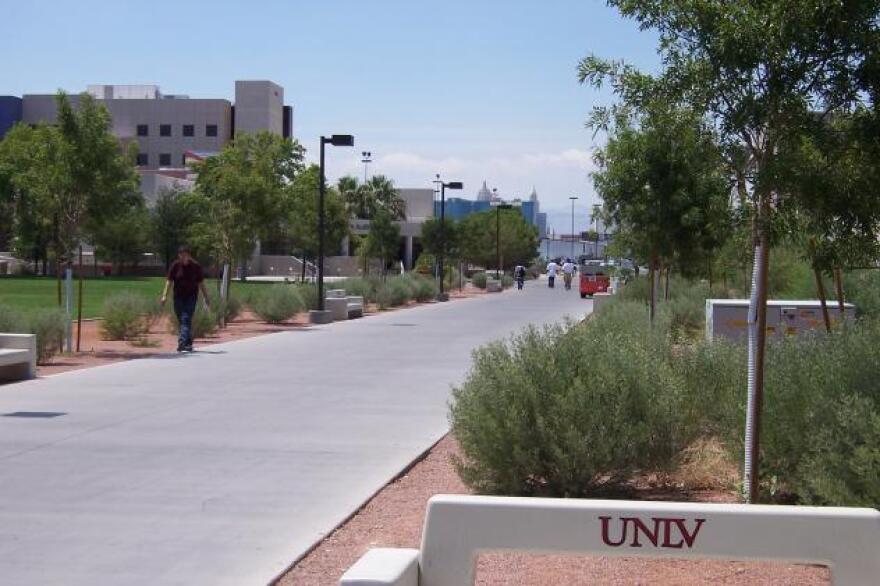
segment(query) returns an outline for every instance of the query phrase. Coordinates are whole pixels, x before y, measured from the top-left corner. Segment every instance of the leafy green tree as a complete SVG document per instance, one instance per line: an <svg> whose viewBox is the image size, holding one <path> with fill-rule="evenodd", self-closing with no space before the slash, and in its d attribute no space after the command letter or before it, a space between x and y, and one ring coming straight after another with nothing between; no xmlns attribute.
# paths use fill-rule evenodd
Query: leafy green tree
<svg viewBox="0 0 880 586"><path fill-rule="evenodd" d="M116 275L122 275L126 264L137 265L140 255L150 249L151 226L151 218L150 213L144 205L136 205L115 216L113 220L105 222L98 226L93 233L93 243L96 247L96 253L99 257L109 260L115 267Z"/></svg>
<svg viewBox="0 0 880 586"><path fill-rule="evenodd" d="M304 258L315 258L318 250L318 215L320 168L316 165L311 165L300 174L288 188L288 206L285 231L289 238L293 249L301 251ZM349 217L344 203L337 189L330 187L325 190L325 243L328 251L338 246L350 232Z"/></svg>
<svg viewBox="0 0 880 586"><path fill-rule="evenodd" d="M754 212L753 230L756 255L762 268L756 280L757 336L752 348L756 360L753 416L757 437L750 449L753 463L758 461L757 448L763 397L768 262L773 219L781 191L781 142L818 113L820 117L865 101L872 106L880 90L880 72L876 57L880 1L842 2L835 0L792 0L785 2L738 0L726 2L671 2L667 0L609 0L625 17L634 18L642 29L656 31L659 37L658 51L665 68L656 79L643 74L626 64L589 57L580 63L580 80L599 86L608 79L624 104L594 111L593 122L609 124L627 108L638 108L659 98L671 104L688 103L712 115L725 142L741 154L739 191L747 197ZM751 502L757 498L756 475L746 479Z"/></svg>
<svg viewBox="0 0 880 586"><path fill-rule="evenodd" d="M388 265L398 258L398 254L400 242L400 229L389 212L380 208L371 220L369 232L362 242L360 254L365 257L379 259L382 265L383 277L387 274Z"/></svg>
<svg viewBox="0 0 880 586"><path fill-rule="evenodd" d="M209 158L196 167L198 174L195 191L186 197L186 201L196 215L196 220L190 228L190 237L194 243L222 263L231 264L244 261L253 251L258 240L266 237L279 227L284 220L288 206L287 187L303 169L304 149L296 142L265 131L249 135L240 135L217 155ZM228 290L228 282L223 284L222 291Z"/></svg>
<svg viewBox="0 0 880 586"><path fill-rule="evenodd" d="M151 239L153 249L158 252L167 271L176 256L178 248L185 243L190 227L194 221L194 217L191 207L186 205L185 192L179 189L167 189L160 192L155 204L150 211Z"/></svg>
<svg viewBox="0 0 880 586"><path fill-rule="evenodd" d="M536 228L528 224L520 211L516 209L500 209L481 212L468 215L459 223L460 244L465 261L487 268L496 267L498 260L498 249L500 249L502 271L510 269L519 264L527 266L533 262L538 252L538 237Z"/></svg>
<svg viewBox="0 0 880 586"><path fill-rule="evenodd" d="M606 146L595 154L599 170L592 175L597 191L604 201L605 214L613 224L624 228L637 257L647 260L652 279L651 316L655 314L655 274L676 263L684 273L694 273L704 266L703 261L717 246L714 237L730 220L728 209L729 189L720 154L712 133L702 125L700 117L687 111L653 109L641 118L638 127L621 124L616 127Z"/></svg>
<svg viewBox="0 0 880 586"><path fill-rule="evenodd" d="M427 220L421 226L421 243L424 252L436 258L442 255L448 260L461 259L461 237L459 224L447 217L442 224L439 218L435 217Z"/></svg>

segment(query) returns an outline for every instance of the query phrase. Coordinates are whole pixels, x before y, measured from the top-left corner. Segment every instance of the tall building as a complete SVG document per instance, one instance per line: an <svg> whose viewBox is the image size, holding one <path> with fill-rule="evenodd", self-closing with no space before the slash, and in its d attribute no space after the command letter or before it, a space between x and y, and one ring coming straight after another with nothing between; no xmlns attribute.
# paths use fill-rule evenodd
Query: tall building
<svg viewBox="0 0 880 586"><path fill-rule="evenodd" d="M454 220L460 220L471 214L486 211L492 209L494 203L511 203L519 209L528 223L537 228L539 238L543 239L546 235L546 214L540 211L540 204L537 192L534 186L527 200L516 198L506 202L502 197L488 188L485 180L476 195L476 200L455 197L446 199L445 206L445 216ZM435 215L440 216L440 202L435 200Z"/></svg>
<svg viewBox="0 0 880 586"><path fill-rule="evenodd" d="M264 130L287 137L292 136L292 107L284 105L283 87L269 81L235 81L235 102L222 98L191 98L185 95L162 94L158 85L88 85L86 92L106 106L112 117L112 132L125 144L133 142L138 145L137 165L142 170L185 167L187 152L217 153L237 134ZM21 97L0 96L0 139L15 121L30 124L57 122L56 96L52 94L27 94ZM81 97L71 94L70 98L75 108Z"/></svg>

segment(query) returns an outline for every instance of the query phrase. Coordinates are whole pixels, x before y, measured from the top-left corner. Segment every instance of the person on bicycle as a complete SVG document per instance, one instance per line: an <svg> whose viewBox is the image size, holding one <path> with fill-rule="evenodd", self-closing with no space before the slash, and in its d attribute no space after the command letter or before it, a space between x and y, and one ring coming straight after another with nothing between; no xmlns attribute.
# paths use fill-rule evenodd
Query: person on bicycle
<svg viewBox="0 0 880 586"><path fill-rule="evenodd" d="M517 265L514 271L514 278L517 284L517 289L521 290L523 289L526 273L525 267L521 265Z"/></svg>

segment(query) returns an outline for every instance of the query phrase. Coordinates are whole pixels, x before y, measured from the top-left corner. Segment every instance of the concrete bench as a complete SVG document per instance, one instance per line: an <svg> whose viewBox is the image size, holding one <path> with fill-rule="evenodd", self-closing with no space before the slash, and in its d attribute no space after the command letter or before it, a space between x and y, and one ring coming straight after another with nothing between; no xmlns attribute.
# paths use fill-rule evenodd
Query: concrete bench
<svg viewBox="0 0 880 586"><path fill-rule="evenodd" d="M501 280L487 280L486 289L487 293L495 293L503 291L503 286Z"/></svg>
<svg viewBox="0 0 880 586"><path fill-rule="evenodd" d="M597 312L600 308L608 304L612 300L613 295L609 293L596 293L592 296L593 308L593 312Z"/></svg>
<svg viewBox="0 0 880 586"><path fill-rule="evenodd" d="M331 312L333 321L341 321L364 316L364 299L360 296L350 296L346 295L346 291L342 289L328 290L325 296L325 309Z"/></svg>
<svg viewBox="0 0 880 586"><path fill-rule="evenodd" d="M0 380L13 380L28 379L36 377L36 360L37 356L36 345L36 336L32 334L10 334L0 333Z"/></svg>
<svg viewBox="0 0 880 586"><path fill-rule="evenodd" d="M640 557L664 557L818 564L830 566L834 584L848 586L875 584L880 573L880 511L864 508L810 507L692 503L437 495L429 500L420 549L370 549L340 580L342 586L461 586L473 584L476 558L483 551L517 551L534 553Z"/></svg>

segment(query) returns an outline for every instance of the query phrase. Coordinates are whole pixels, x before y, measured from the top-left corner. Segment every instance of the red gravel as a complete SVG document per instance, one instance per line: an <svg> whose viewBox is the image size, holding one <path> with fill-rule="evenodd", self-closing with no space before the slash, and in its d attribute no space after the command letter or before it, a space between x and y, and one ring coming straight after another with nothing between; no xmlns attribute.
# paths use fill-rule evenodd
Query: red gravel
<svg viewBox="0 0 880 586"><path fill-rule="evenodd" d="M831 583L828 570L822 567L784 564L745 563L689 560L645 559L494 553L481 556L478 562L476 584L484 586L610 585L696 585L700 584L817 586ZM461 494L469 492L458 477L450 461L451 456L458 453L457 443L448 435L405 475L384 488L351 519L331 534L284 575L277 583L281 586L314 586L335 585L346 569L371 547L418 547L427 499L436 493ZM730 501L732 495L718 492L692 494L693 500Z"/></svg>

